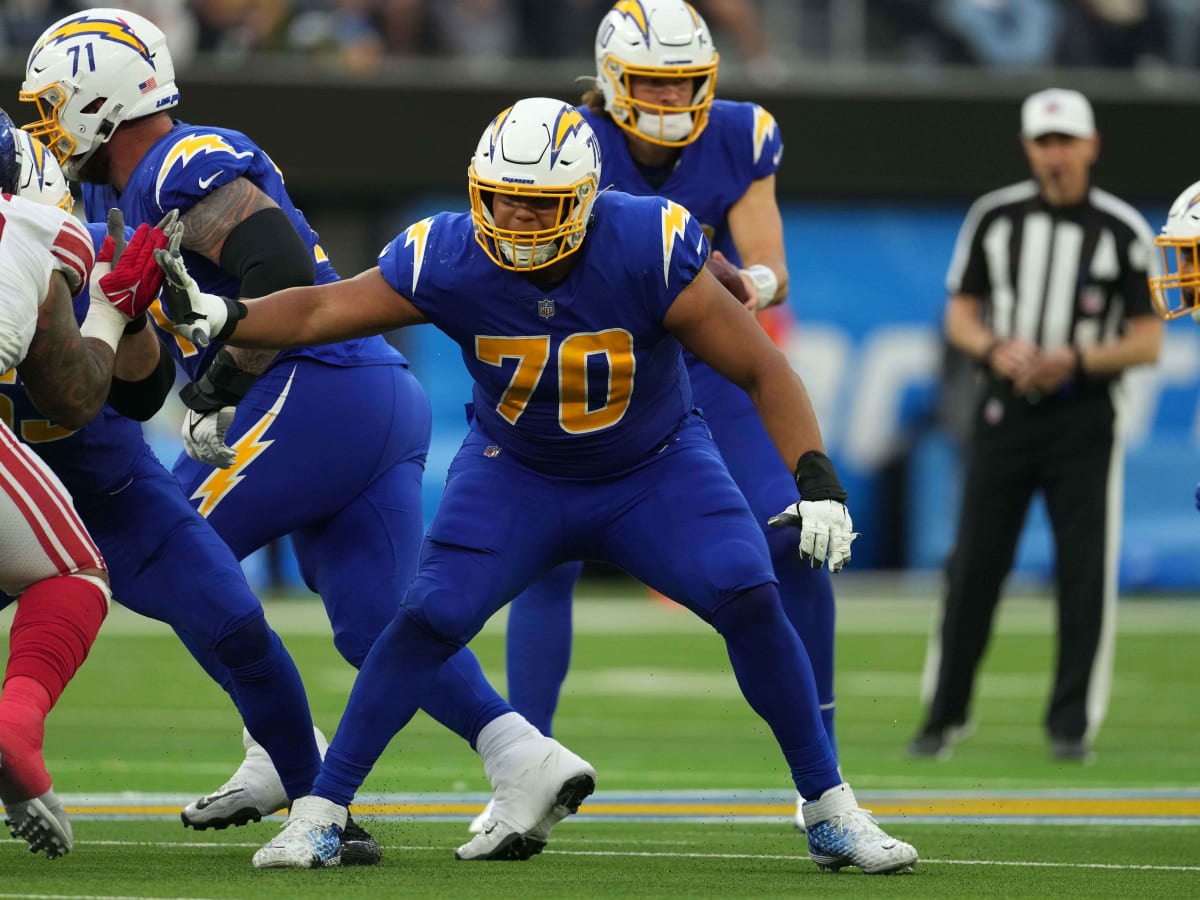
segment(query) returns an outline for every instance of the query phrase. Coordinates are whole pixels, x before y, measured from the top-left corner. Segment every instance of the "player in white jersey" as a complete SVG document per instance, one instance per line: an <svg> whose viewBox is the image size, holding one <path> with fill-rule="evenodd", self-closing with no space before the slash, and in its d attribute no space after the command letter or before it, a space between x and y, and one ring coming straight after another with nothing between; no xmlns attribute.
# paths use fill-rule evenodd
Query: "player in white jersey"
<svg viewBox="0 0 1200 900"><path fill-rule="evenodd" d="M42 754L46 716L87 655L107 611L110 595L104 563L61 482L15 434L8 419L0 417L0 591L18 600L9 635L9 655L0 696L0 797L11 833L54 859L72 849L71 826L52 787ZM124 326L147 308L162 280L154 271L153 250L167 243L162 229L144 228L122 252L107 245L97 265L90 235L69 213L16 196L21 162L17 130L6 113L0 109L0 373L16 368L46 421L22 423L23 438L36 441L34 424L47 430L79 428L98 413L107 396ZM83 327L77 326L71 297L90 282L92 305ZM123 221L114 222L124 245Z"/></svg>

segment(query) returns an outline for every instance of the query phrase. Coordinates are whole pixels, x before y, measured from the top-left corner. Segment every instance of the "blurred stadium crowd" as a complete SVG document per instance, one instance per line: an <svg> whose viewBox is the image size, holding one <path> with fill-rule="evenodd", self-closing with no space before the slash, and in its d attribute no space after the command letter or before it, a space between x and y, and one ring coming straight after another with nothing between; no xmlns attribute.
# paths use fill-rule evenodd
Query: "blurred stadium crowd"
<svg viewBox="0 0 1200 900"><path fill-rule="evenodd" d="M1200 67L1200 3L1195 0L692 0L713 29L724 56L750 78L765 84L784 79L789 66L800 63L889 64L931 68L961 64L999 70L1059 67L1194 69ZM429 56L451 58L483 71L507 59L590 59L595 24L611 4L611 0L127 0L119 5L145 15L163 26L180 69L200 54L235 65L261 54L298 56L359 74ZM90 4L68 0L6 0L0 7L0 57L23 60L28 47L50 22Z"/></svg>

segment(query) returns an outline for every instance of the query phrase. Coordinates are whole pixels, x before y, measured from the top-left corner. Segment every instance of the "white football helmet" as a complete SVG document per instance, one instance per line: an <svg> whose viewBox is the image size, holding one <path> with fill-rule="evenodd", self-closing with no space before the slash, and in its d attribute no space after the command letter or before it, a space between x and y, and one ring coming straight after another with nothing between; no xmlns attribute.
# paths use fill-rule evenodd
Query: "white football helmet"
<svg viewBox="0 0 1200 900"><path fill-rule="evenodd" d="M25 128L48 144L69 177L78 179L80 167L110 138L120 123L174 107L179 99L173 64L162 31L142 16L119 9L94 8L62 18L43 33L30 52L19 100L36 104L41 118Z"/></svg>
<svg viewBox="0 0 1200 900"><path fill-rule="evenodd" d="M66 177L50 150L41 141L34 139L27 131L17 130L14 133L18 160L20 168L15 191L17 195L48 206L57 206L70 214L73 210L75 200Z"/></svg>
<svg viewBox="0 0 1200 900"><path fill-rule="evenodd" d="M526 273L548 266L577 250L584 238L599 185L601 162L598 140L579 110L561 101L548 98L525 98L499 114L483 133L468 170L470 200L477 241L497 266ZM525 199L558 199L556 225L543 229L524 231L499 229L493 215L492 202L497 193Z"/></svg>
<svg viewBox="0 0 1200 900"><path fill-rule="evenodd" d="M1162 254L1163 274L1149 278L1152 297L1157 311L1163 319L1172 319L1200 311L1200 221L1200 180L1187 188L1179 195L1170 208L1167 219L1155 241Z"/></svg>
<svg viewBox="0 0 1200 900"><path fill-rule="evenodd" d="M683 0L621 0L606 14L599 27L595 42L596 82L603 95L606 109L621 128L630 134L655 144L678 147L694 141L706 127L714 92L719 59L706 23L691 5ZM675 108L632 99L631 77L669 79L692 78L694 89L690 105Z"/></svg>

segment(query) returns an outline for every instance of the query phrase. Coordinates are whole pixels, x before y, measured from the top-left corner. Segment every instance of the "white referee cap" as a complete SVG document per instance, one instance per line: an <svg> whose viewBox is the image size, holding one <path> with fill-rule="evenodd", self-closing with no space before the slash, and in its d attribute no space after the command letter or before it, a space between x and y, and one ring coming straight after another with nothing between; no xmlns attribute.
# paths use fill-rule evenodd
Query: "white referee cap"
<svg viewBox="0 0 1200 900"><path fill-rule="evenodd" d="M1078 91L1052 88L1031 95L1024 102L1021 113L1022 135L1030 140L1049 134L1061 134L1082 138L1092 137L1096 131L1092 107L1086 97Z"/></svg>

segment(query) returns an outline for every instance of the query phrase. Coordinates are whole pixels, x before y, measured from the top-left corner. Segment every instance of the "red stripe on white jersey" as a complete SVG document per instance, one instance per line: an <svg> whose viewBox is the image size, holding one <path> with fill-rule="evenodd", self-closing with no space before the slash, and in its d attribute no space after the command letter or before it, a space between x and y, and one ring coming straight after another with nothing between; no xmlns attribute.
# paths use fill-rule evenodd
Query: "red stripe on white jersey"
<svg viewBox="0 0 1200 900"><path fill-rule="evenodd" d="M52 252L55 257L73 270L75 277L67 279L72 283L73 294L77 294L87 282L95 261L93 244L90 235L76 220L67 219L52 244Z"/></svg>
<svg viewBox="0 0 1200 900"><path fill-rule="evenodd" d="M49 479L38 464L31 459L32 451L20 444L10 429L0 425L0 488L20 511L42 550L57 569L65 573L84 568L105 568L100 552L89 535L69 499L55 481Z"/></svg>

